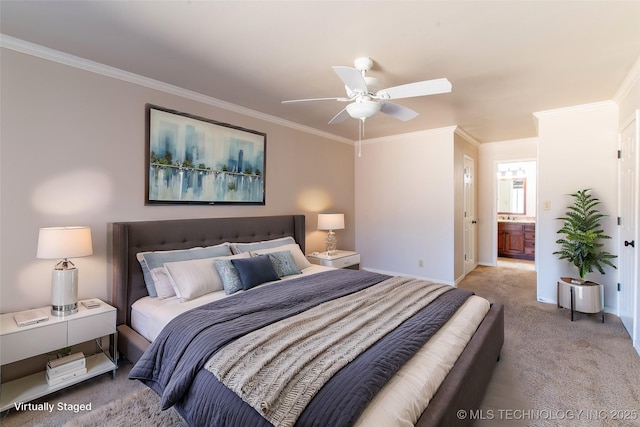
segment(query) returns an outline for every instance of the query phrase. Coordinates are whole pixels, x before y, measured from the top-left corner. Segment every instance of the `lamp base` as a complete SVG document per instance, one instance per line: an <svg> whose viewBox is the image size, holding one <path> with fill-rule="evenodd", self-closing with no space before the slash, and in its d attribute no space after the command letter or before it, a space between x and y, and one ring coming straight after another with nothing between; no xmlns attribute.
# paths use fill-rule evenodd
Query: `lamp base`
<svg viewBox="0 0 640 427"><path fill-rule="evenodd" d="M63 306L58 306L52 305L51 310L51 315L61 317L65 316L75 314L78 312L78 306L77 301L76 303L70 304Z"/></svg>
<svg viewBox="0 0 640 427"><path fill-rule="evenodd" d="M337 245L337 239L334 232L331 230L329 230L326 239L325 244L327 255L332 255L334 251L335 252Z"/></svg>
<svg viewBox="0 0 640 427"><path fill-rule="evenodd" d="M51 303L51 315L60 317L74 314L78 312L78 302L77 298L78 280L78 270L75 268L67 268L65 269L54 269L52 274Z"/></svg>

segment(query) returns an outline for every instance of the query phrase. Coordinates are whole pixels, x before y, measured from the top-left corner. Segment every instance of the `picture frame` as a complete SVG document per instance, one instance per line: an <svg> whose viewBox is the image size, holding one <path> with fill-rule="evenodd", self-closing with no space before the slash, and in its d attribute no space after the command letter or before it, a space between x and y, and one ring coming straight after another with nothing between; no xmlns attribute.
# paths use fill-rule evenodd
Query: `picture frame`
<svg viewBox="0 0 640 427"><path fill-rule="evenodd" d="M201 205L230 204L265 205L266 134L264 133L148 104L146 108L147 123L146 178L146 204L194 204Z"/></svg>

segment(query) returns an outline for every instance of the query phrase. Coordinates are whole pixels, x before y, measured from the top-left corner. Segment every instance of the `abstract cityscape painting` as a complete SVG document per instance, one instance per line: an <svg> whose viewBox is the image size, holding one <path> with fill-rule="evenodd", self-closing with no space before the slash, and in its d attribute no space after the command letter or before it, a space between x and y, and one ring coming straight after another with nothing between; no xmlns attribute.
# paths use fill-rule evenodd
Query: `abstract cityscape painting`
<svg viewBox="0 0 640 427"><path fill-rule="evenodd" d="M147 105L147 204L244 204L265 205L266 134L150 105Z"/></svg>

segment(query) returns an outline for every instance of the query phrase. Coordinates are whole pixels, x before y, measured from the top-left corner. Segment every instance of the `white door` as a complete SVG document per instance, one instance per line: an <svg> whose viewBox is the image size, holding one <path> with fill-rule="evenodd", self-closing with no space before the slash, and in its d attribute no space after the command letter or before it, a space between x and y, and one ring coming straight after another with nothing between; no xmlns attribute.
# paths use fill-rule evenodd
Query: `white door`
<svg viewBox="0 0 640 427"><path fill-rule="evenodd" d="M464 155L464 271L465 275L472 271L476 265L475 255L476 229L475 201L474 184L474 159Z"/></svg>
<svg viewBox="0 0 640 427"><path fill-rule="evenodd" d="M638 282L638 186L637 162L638 158L638 111L636 117L623 127L620 136L620 148L621 152L620 159L619 183L620 203L620 235L617 264L619 271L619 312L621 320L635 343L637 343L637 335L639 331L634 330L634 322L637 326L640 294Z"/></svg>

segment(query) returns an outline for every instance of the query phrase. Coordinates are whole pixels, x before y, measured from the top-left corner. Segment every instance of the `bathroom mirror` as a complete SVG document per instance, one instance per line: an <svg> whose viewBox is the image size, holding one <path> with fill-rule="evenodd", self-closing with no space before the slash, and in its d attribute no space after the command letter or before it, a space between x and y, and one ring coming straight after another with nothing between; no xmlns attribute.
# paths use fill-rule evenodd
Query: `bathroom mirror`
<svg viewBox="0 0 640 427"><path fill-rule="evenodd" d="M526 178L502 178L498 180L498 196L497 200L498 206L498 214L509 214L526 215Z"/></svg>

